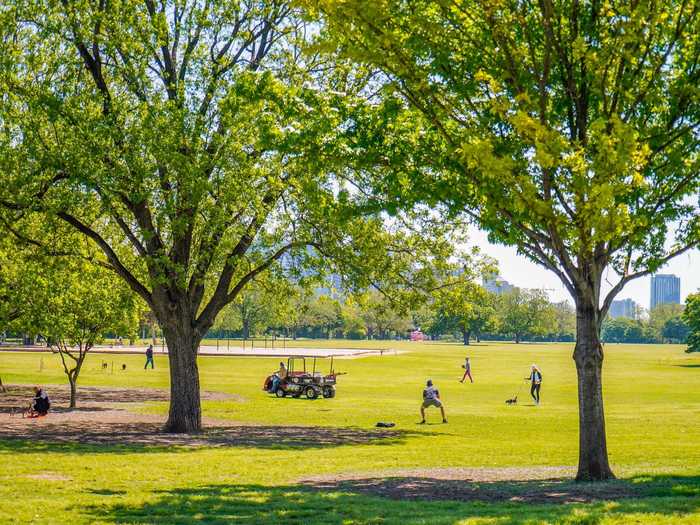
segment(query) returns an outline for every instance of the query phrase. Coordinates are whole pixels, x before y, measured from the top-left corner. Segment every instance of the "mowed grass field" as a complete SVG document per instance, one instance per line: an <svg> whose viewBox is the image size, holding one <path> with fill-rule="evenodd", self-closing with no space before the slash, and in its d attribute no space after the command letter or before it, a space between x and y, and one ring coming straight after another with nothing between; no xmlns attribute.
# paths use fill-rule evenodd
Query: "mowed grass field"
<svg viewBox="0 0 700 525"><path fill-rule="evenodd" d="M336 360L336 370L348 372L340 378L335 400L276 399L260 391L264 377L277 366L278 358L200 357L202 389L236 395L229 399L203 402L205 417L264 426L266 438L218 447L174 447L139 445L54 444L14 439L0 440L0 523L148 523L375 524L700 523L700 356L685 354L681 345L606 345L604 391L610 460L620 481L596 486L596 501L578 503L557 495L577 488L566 482L508 481L508 471L576 466L578 446L576 380L571 344L532 344L486 343L466 348L456 344L388 342L363 343L367 347L397 349L380 357ZM156 370L143 371L143 356L119 355L90 355L80 379L80 386L168 388L167 357L156 355ZM43 384L51 394L51 385L66 383L58 357L50 354L0 352L0 374L5 384ZM445 402L449 423L442 425L437 409L428 409L428 425L418 425L421 388L429 377L436 383ZM441 469L470 469L478 467L504 473L499 481L439 481ZM534 361L543 371L542 404L536 408L529 399L524 379ZM276 429L291 426L312 426L318 439L295 439L283 431L276 440ZM418 492L401 493L392 479L409 476L405 469L418 473ZM395 433L377 439L371 431L377 421L396 422ZM475 384L460 384L464 355L471 355ZM142 404L133 409L165 415L167 403ZM504 402L521 388L518 406L506 406ZM102 361L115 362L115 372L101 370ZM471 497L449 496L452 489L460 493L467 486ZM313 343L348 347L347 341ZM532 493L553 495L549 498L528 498Z"/></svg>

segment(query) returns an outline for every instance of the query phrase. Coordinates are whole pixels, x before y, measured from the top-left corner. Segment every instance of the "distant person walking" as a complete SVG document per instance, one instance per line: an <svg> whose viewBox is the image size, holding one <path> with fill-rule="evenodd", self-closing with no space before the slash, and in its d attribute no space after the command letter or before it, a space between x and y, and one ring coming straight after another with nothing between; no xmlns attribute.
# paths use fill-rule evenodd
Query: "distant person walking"
<svg viewBox="0 0 700 525"><path fill-rule="evenodd" d="M531 387L530 392L533 399L538 406L540 402L540 392L542 380L542 374L540 370L536 364L531 364L531 373L529 377L524 379L531 381Z"/></svg>
<svg viewBox="0 0 700 525"><path fill-rule="evenodd" d="M149 345L146 350L146 362L143 370L147 369L149 364L151 365L151 369L154 369L153 348L153 346L149 344Z"/></svg>
<svg viewBox="0 0 700 525"><path fill-rule="evenodd" d="M442 416L442 422L447 423L444 407L438 390L433 384L432 380L427 380L426 387L423 391L423 401L420 410L422 421L421 419L420 424L426 424L425 413L425 409L431 406L437 407L440 409Z"/></svg>
<svg viewBox="0 0 700 525"><path fill-rule="evenodd" d="M465 361L465 365L464 363L463 367L465 370L463 377L459 382L464 383L465 380L468 376L472 384L474 382L471 373L470 358L466 356Z"/></svg>

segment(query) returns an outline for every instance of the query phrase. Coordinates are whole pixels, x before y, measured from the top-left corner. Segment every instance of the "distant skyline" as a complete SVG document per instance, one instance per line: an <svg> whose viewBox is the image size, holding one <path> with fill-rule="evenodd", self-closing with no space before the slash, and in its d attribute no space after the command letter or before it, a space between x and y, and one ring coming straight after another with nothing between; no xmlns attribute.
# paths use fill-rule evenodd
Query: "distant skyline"
<svg viewBox="0 0 700 525"><path fill-rule="evenodd" d="M469 245L479 246L483 253L489 255L498 261L500 274L502 278L516 286L526 288L546 288L552 301L568 300L573 303L570 295L556 275L550 271L530 261L524 256L517 254L516 248L488 243L487 233L474 228L470 228ZM674 274L681 279L681 302L684 303L686 296L700 290L700 251L695 249L673 259L656 273ZM630 298L647 310L650 302L650 277L646 276L632 281L617 295L616 299L623 299ZM606 293L617 281L617 276L610 270L608 280L611 284L604 283Z"/></svg>

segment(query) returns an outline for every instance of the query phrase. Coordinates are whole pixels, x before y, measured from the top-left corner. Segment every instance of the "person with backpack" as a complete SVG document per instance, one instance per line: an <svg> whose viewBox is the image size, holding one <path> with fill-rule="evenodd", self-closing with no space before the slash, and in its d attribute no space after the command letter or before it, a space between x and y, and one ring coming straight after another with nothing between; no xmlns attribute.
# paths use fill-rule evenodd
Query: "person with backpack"
<svg viewBox="0 0 700 525"><path fill-rule="evenodd" d="M423 391L423 402L420 409L421 417L422 419L419 424L426 424L425 413L425 409L431 406L439 408L442 415L442 422L447 423L444 406L440 398L440 395L438 390L433 384L432 380L428 379L426 383L426 387Z"/></svg>
<svg viewBox="0 0 700 525"><path fill-rule="evenodd" d="M529 377L525 378L525 380L529 380L531 383L531 387L530 392L533 399L538 406L540 402L540 392L542 380L542 374L540 370L536 364L531 364L531 373Z"/></svg>
<svg viewBox="0 0 700 525"><path fill-rule="evenodd" d="M149 364L151 365L151 369L154 369L153 348L153 347L150 343L146 350L146 362L143 370L147 369L147 368Z"/></svg>

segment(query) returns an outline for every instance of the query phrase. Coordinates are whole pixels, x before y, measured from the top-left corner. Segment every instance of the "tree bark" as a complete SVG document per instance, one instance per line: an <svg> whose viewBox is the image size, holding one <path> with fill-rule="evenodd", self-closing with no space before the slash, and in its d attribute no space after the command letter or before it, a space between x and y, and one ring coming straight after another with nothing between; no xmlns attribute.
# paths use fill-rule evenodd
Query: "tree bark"
<svg viewBox="0 0 700 525"><path fill-rule="evenodd" d="M72 409L76 408L77 378L73 377L72 373L68 374L68 378L70 387L70 397L69 408Z"/></svg>
<svg viewBox="0 0 700 525"><path fill-rule="evenodd" d="M470 344L470 332L468 331L463 330L462 332L463 338L463 343L466 347L467 346Z"/></svg>
<svg viewBox="0 0 700 525"><path fill-rule="evenodd" d="M170 406L168 419L165 426L165 431L172 433L187 433L201 431L201 416L200 387L197 360L197 355L200 339L191 328L185 327L180 319L174 319L163 328L168 350L170 373Z"/></svg>
<svg viewBox="0 0 700 525"><path fill-rule="evenodd" d="M602 375L603 351L600 339L600 330L597 318L597 307L592 305L579 305L577 307L577 339L573 357L576 364L578 381L579 417L579 456L577 481L588 481L614 479L614 475L609 466L607 449L602 391Z"/></svg>
<svg viewBox="0 0 700 525"><path fill-rule="evenodd" d="M516 333L515 336L515 343L518 344L521 342L520 334L518 333Z"/></svg>

